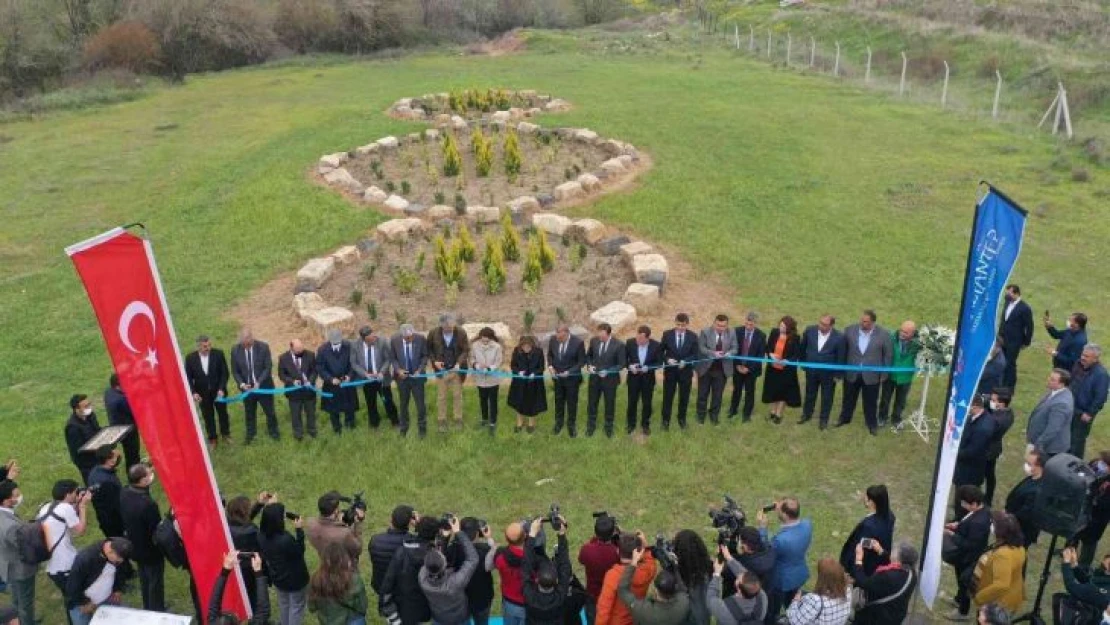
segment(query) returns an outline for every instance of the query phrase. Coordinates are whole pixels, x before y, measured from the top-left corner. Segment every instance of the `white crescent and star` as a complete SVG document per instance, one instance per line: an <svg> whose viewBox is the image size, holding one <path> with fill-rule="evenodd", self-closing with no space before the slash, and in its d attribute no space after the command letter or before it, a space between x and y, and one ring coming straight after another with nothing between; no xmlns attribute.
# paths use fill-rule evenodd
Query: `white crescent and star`
<svg viewBox="0 0 1110 625"><path fill-rule="evenodd" d="M149 305L142 301L136 300L129 303L124 309L120 316L118 329L121 340L126 348L137 355L141 351L135 348L131 341L129 334L131 324L135 317L140 316L145 317L150 321L153 331L156 331L154 314ZM158 365L158 360L156 352L152 347L147 347L146 354L142 359L149 363L152 369Z"/></svg>

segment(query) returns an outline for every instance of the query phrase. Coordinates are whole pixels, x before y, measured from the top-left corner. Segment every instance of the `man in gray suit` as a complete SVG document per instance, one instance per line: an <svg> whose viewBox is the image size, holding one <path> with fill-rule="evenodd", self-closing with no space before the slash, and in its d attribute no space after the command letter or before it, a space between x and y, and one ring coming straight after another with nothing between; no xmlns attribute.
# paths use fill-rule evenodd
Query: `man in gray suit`
<svg viewBox="0 0 1110 625"><path fill-rule="evenodd" d="M1071 375L1063 369L1053 369L1048 377L1047 390L1031 413L1029 419L1027 429L1027 442L1030 448L1039 449L1049 457L1069 451L1071 442L1071 423L1074 407L1074 399L1069 386Z"/></svg>
<svg viewBox="0 0 1110 625"><path fill-rule="evenodd" d="M242 329L239 335L239 342L231 349L232 375L240 391L245 392L255 389L271 389L275 388L272 376L272 358L270 349L265 342L255 340L251 329ZM252 394L243 399L246 421L246 436L243 444L250 444L257 434L257 406L261 406L266 418L268 434L276 441L279 437L278 424L275 411L273 394Z"/></svg>
<svg viewBox="0 0 1110 625"><path fill-rule="evenodd" d="M889 332L876 324L876 313L869 309L864 311L858 324L851 325L844 330L847 352L846 364L850 366L856 365L882 367L890 367L894 355ZM844 387L841 416L835 427L840 427L850 423L861 392L863 396L863 410L867 426L872 436L877 435L878 420L877 409L881 385L888 377L887 373L847 370L844 374Z"/></svg>
<svg viewBox="0 0 1110 625"><path fill-rule="evenodd" d="M370 428L376 429L381 425L377 399L380 395L388 420L396 427L398 423L397 410L392 397L389 382L393 359L390 348L386 341L379 340L378 334L369 326L363 326L359 331L359 335L362 340L352 345L351 363L355 380L371 380L371 382L362 386L365 401L368 406Z"/></svg>
<svg viewBox="0 0 1110 625"><path fill-rule="evenodd" d="M415 401L417 413L418 436L424 439L427 430L425 396L426 377L416 377L424 374L429 356L425 337L416 333L412 324L403 324L398 334L394 335L389 343L392 355L392 370L398 388L400 408L399 413L400 422L399 431L402 437L406 436L409 428L409 400Z"/></svg>
<svg viewBox="0 0 1110 625"><path fill-rule="evenodd" d="M718 314L712 326L702 330L699 336L699 355L702 362L698 363L695 368L698 378L698 393L696 403L696 414L699 424L705 424L707 413L712 424L718 425L723 393L729 372L733 371L733 361L729 358L737 354L736 333L730 330L728 315Z"/></svg>
<svg viewBox="0 0 1110 625"><path fill-rule="evenodd" d="M612 438L614 431L616 392L620 382L620 372L625 366L627 360L624 342L611 337L612 327L607 323L599 323L595 335L591 340L586 353L586 361L591 375L588 381L587 392L587 437L593 436L596 426L597 416L600 399L604 397L605 436Z"/></svg>
<svg viewBox="0 0 1110 625"><path fill-rule="evenodd" d="M32 624L36 622L34 616L35 588L35 579L38 566L24 564L19 557L19 548L17 542L17 530L24 523L15 515L15 509L23 502L23 496L16 482L5 479L0 485L0 576L7 585L14 605L18 612L21 623Z"/></svg>

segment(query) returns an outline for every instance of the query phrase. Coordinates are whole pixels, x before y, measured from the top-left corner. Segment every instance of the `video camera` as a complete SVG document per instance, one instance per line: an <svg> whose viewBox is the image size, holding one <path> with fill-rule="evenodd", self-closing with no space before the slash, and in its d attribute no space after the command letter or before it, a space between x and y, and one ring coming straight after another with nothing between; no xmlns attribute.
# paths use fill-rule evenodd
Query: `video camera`
<svg viewBox="0 0 1110 625"><path fill-rule="evenodd" d="M720 509L711 508L708 513L712 521L712 526L718 530L717 545L731 545L738 539L740 529L746 525L746 516L743 510L733 498L726 494L723 498L725 503Z"/></svg>
<svg viewBox="0 0 1110 625"><path fill-rule="evenodd" d="M527 533L534 520L540 519L542 523L549 523L556 532L560 531L562 527L560 506L556 503L552 503L550 508L547 514L526 518L521 520L521 525ZM541 546L546 543L546 538L544 530L541 525L541 529L535 540L536 545Z"/></svg>
<svg viewBox="0 0 1110 625"><path fill-rule="evenodd" d="M655 542L651 549L652 555L661 565L666 570L672 571L677 564L677 557L674 552L673 543L667 539L663 533L658 533L655 538Z"/></svg>
<svg viewBox="0 0 1110 625"><path fill-rule="evenodd" d="M340 502L349 504L348 508L342 512L342 522L348 526L352 526L357 520L357 511L361 511L365 514L367 507L366 503L363 497L365 491L359 491L351 497L340 496L339 499Z"/></svg>
<svg viewBox="0 0 1110 625"><path fill-rule="evenodd" d="M95 495L100 488L102 484L97 484L86 487L80 487L76 490L76 494L79 498L87 493L91 496Z"/></svg>

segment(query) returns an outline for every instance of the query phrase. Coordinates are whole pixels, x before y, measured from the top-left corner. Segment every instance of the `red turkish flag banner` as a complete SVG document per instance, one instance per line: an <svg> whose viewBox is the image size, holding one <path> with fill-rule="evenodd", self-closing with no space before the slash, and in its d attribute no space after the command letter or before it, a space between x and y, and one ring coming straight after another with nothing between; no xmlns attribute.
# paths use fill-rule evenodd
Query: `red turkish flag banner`
<svg viewBox="0 0 1110 625"><path fill-rule="evenodd" d="M222 555L233 548L214 475L191 392L186 380L182 360L150 243L120 228L66 248L87 291L115 369L132 410L141 437L177 519L203 609L207 607L213 586L222 568ZM239 568L235 567L224 596L224 608L244 619L250 616Z"/></svg>

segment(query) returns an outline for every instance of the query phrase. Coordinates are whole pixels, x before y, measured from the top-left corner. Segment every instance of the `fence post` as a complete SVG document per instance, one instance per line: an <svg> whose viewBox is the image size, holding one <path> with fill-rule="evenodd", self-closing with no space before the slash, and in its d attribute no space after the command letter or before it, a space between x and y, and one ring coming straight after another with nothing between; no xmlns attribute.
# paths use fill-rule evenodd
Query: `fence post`
<svg viewBox="0 0 1110 625"><path fill-rule="evenodd" d="M812 69L815 63L815 40L811 35L810 40L810 52L809 65Z"/></svg>
<svg viewBox="0 0 1110 625"><path fill-rule="evenodd" d="M841 49L838 41L835 42L836 52L834 64L834 69L833 73L835 77L839 75L839 62Z"/></svg>
<svg viewBox="0 0 1110 625"><path fill-rule="evenodd" d="M769 60L771 56L772 38L772 32L768 28L767 35L767 42L766 56Z"/></svg>
<svg viewBox="0 0 1110 625"><path fill-rule="evenodd" d="M901 54L903 63L902 64L901 78L900 80L899 95L902 96L904 92L907 66L907 57L904 51Z"/></svg>
<svg viewBox="0 0 1110 625"><path fill-rule="evenodd" d="M941 98L941 103L942 109L946 108L946 104L949 81L950 68L948 62L944 61L945 72Z"/></svg>
<svg viewBox="0 0 1110 625"><path fill-rule="evenodd" d="M735 46L738 51L740 48L740 39L738 27L738 24L734 23L735 42Z"/></svg>
<svg viewBox="0 0 1110 625"><path fill-rule="evenodd" d="M999 70L996 69L995 73L997 80L992 109L992 119L998 119L1000 95L1002 87L1002 78Z"/></svg>
<svg viewBox="0 0 1110 625"><path fill-rule="evenodd" d="M750 35L749 38L749 51L755 51L754 29L753 25L749 24Z"/></svg>
<svg viewBox="0 0 1110 625"><path fill-rule="evenodd" d="M865 83L868 84L870 83L871 68L872 58L872 50L869 45L867 48L867 58L865 74Z"/></svg>
<svg viewBox="0 0 1110 625"><path fill-rule="evenodd" d="M790 67L791 57L792 37L788 32L787 37L786 62L787 67Z"/></svg>
<svg viewBox="0 0 1110 625"><path fill-rule="evenodd" d="M1062 116L1065 123L1066 134L1068 139L1073 139L1073 130L1070 116L1070 112L1068 104L1066 90L1061 82L1059 85L1060 101L1059 105L1063 112Z"/></svg>

